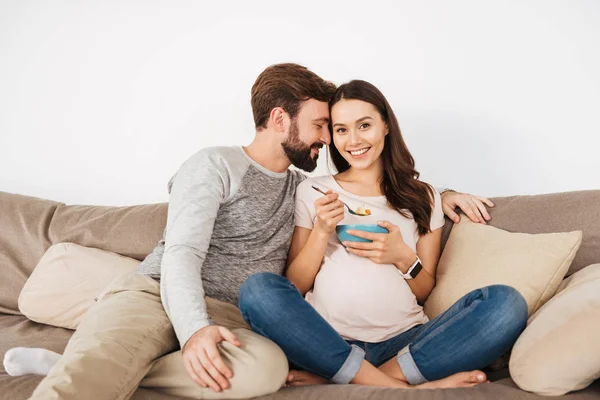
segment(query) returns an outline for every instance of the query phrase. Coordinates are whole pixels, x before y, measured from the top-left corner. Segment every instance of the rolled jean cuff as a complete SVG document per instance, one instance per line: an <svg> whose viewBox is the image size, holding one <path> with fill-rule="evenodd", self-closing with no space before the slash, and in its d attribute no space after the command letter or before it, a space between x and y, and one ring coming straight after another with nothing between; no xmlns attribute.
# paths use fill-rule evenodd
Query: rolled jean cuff
<svg viewBox="0 0 600 400"><path fill-rule="evenodd" d="M351 350L347 358L341 367L333 377L331 381L337 384L348 384L356 375L361 366L362 362L365 357L365 351L359 347L355 345L351 345Z"/></svg>
<svg viewBox="0 0 600 400"><path fill-rule="evenodd" d="M409 346L407 346L398 353L397 361L408 383L412 385L418 385L429 381L425 378L424 378L416 364L410 352Z"/></svg>

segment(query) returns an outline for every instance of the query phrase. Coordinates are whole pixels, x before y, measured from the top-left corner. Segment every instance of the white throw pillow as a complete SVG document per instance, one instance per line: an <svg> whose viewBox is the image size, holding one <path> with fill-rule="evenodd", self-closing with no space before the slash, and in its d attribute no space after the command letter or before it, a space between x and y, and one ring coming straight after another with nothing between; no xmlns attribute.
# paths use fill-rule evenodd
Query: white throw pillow
<svg viewBox="0 0 600 400"><path fill-rule="evenodd" d="M600 376L600 264L594 264L579 271L563 281L556 295L529 319L527 327L517 341L513 349L509 365L511 376L515 382L521 389L542 395L555 396L562 395L568 392L585 388Z"/></svg>
<svg viewBox="0 0 600 400"><path fill-rule="evenodd" d="M60 243L52 246L47 250L26 282L18 300L19 309L23 315L36 322L71 329L75 329L89 308L95 304L95 300L114 279L137 268L141 261L119 255L108 251L86 247L71 243Z"/></svg>

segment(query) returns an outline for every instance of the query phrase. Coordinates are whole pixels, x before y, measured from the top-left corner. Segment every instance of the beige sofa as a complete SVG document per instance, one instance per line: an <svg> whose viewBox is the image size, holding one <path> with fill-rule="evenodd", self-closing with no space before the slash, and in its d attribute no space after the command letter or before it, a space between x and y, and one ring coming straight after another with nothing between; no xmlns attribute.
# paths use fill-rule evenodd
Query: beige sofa
<svg viewBox="0 0 600 400"><path fill-rule="evenodd" d="M0 192L0 357L10 348L15 346L44 347L61 353L73 331L30 322L18 311L17 301L19 294L27 279L44 253L53 243L68 242L103 249L141 260L150 252L161 236L166 218L167 204L146 205L127 207L111 207L70 205L42 199ZM538 233L583 230L583 241L567 275L594 263L600 263L600 191L584 191L546 195L506 197L494 199L497 206L491 211L493 226L513 232ZM469 389L416 390L383 389L349 385L332 385L298 388L286 388L263 399L361 399L365 398L388 399L396 398L409 399L538 399L542 397L518 389L505 370L488 372L493 382ZM0 399L15 400L28 398L41 378L35 376L9 377L0 365ZM600 382L596 381L586 389L559 398L579 400L600 398ZM170 396L140 388L133 399L175 399ZM449 220L443 230L445 243L453 224Z"/></svg>

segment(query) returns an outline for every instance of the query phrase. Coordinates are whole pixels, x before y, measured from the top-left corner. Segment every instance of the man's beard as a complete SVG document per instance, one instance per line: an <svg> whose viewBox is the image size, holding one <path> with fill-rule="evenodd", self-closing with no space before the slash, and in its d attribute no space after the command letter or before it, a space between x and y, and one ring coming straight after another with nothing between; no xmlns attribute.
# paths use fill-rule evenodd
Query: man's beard
<svg viewBox="0 0 600 400"><path fill-rule="evenodd" d="M282 143L282 147L285 153L292 165L307 172L311 172L314 171L317 165L318 153L313 159L311 156L311 152L312 148L320 149L323 145L320 143L308 145L299 138L299 131L297 121L292 121L288 138Z"/></svg>

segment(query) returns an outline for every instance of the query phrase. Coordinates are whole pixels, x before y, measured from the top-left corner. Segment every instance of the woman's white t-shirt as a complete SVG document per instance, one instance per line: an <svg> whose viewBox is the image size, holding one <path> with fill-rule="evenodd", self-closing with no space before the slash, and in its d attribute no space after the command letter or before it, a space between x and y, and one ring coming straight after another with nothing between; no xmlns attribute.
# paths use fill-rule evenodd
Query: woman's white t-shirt
<svg viewBox="0 0 600 400"><path fill-rule="evenodd" d="M409 286L393 264L378 264L366 258L350 254L341 243L334 232L329 238L323 262L315 280L313 289L306 294L306 299L336 330L345 339L376 343L386 340L408 330L416 325L426 323L428 319ZM364 205L373 213L369 216L354 216L346 213L343 221L338 224L375 224L381 220L386 220L399 227L405 243L416 253L416 244L419 238L416 222L411 218L407 218L388 206L385 196L369 197L358 196L344 190L331 175L306 179L298 186L296 194L295 225L304 228L313 229L316 214L314 201L323 195L310 186L315 186L324 191L331 190L339 194L340 199L354 209ZM431 231L441 228L444 224L440 194L434 190L435 197L430 226Z"/></svg>

